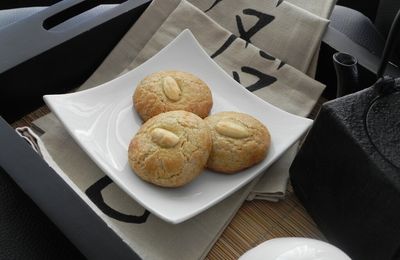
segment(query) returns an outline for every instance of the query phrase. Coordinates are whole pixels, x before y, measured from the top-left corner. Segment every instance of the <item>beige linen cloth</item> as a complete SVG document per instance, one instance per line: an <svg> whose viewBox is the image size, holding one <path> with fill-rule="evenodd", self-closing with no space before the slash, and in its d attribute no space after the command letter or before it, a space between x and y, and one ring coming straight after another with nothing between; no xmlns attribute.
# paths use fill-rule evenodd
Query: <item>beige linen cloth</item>
<svg viewBox="0 0 400 260"><path fill-rule="evenodd" d="M336 0L244 0L240 1L234 0L188 0L201 10L206 10L215 4L214 10L225 1L231 5L230 12L222 10L220 15L214 14L213 20L223 27L229 30L224 24L237 30L234 26L228 24L233 22L232 21L236 14L240 14L242 22L246 25L252 22L253 27L257 22L255 15L244 15L242 11L261 4L262 8L256 7L259 11L268 14L273 11L276 18L286 24L285 20L279 17L284 17L292 21L292 25L296 25L296 30L289 30L295 37L291 36L288 31L283 32L277 21L274 21L259 30L256 34L258 37L252 39L252 44L271 54L274 52L281 53L279 43L290 41L294 44L298 41L301 46L305 46L303 51L293 51L293 49L287 49L281 56L276 54L276 57L285 62L292 65L288 60L294 60L294 64L302 62L303 72L310 70L310 67L315 66L317 54L309 50L309 46L316 51L315 46L317 47L328 22L328 18L332 10ZM155 0L120 42L96 71L79 89L81 90L96 86L116 77L125 70L154 34L173 11L179 4L181 0L164 0L166 1ZM276 39L272 42L279 42L273 46L276 50L272 49L268 49L269 44L264 43L270 39ZM280 4L277 8L276 5L280 2L286 2ZM303 28L303 23L308 26ZM286 60L281 57L289 57ZM310 64L309 68L304 64ZM313 57L314 58L310 58L310 52ZM209 15L210 10L205 14ZM307 30L307 34L302 32Z"/></svg>
<svg viewBox="0 0 400 260"><path fill-rule="evenodd" d="M301 8L286 1L256 0L225 0L221 1L207 0L188 0L200 9L206 12L207 15L229 31L247 41L252 43L256 46L301 71L306 73L319 44L328 21ZM228 13L234 15L224 15Z"/></svg>
<svg viewBox="0 0 400 260"><path fill-rule="evenodd" d="M35 121L35 125L45 134L40 135L42 152L52 159L47 161L57 172L103 219L125 242L143 258L148 259L200 259L204 257L256 184L260 191L249 195L274 200L284 196L288 175L287 169L296 151L296 145L291 149L265 173L261 181L255 180L220 203L197 216L181 224L173 225L166 223L149 213L114 184L105 175L89 158L70 137L54 115L50 114ZM186 1L168 0L155 0L91 77L79 90L90 88L115 78L122 73L139 65L167 44L184 29L189 28L206 51L221 67L255 94L275 105L287 111L304 117L309 113L323 90L324 86L282 61L268 54L268 50L261 49L255 44L260 44L256 38L250 44L236 37L229 31L225 29L199 9ZM326 24L326 20L317 18L308 11L293 12L289 15L307 16L316 23L316 28L323 28ZM100 205L106 203L112 210L113 214L105 213ZM89 195L97 189L102 201L98 201ZM237 6L240 11L247 8L246 6ZM244 24L251 23L243 17ZM314 43L321 39L312 39ZM294 11L300 9L292 6ZM306 59L312 60L312 55ZM244 4L252 1L240 2Z"/></svg>

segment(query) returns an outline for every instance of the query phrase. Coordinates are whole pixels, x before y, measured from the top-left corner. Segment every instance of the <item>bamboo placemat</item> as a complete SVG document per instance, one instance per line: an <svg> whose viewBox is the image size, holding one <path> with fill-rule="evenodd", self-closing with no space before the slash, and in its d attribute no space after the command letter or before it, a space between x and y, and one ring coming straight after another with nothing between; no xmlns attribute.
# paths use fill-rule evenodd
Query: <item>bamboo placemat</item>
<svg viewBox="0 0 400 260"><path fill-rule="evenodd" d="M279 202L270 202L257 200L244 203L209 253L206 259L236 259L248 250L269 239L280 237L304 237L320 239L324 241L325 239L303 207L296 197L290 185L289 184L287 198Z"/></svg>
<svg viewBox="0 0 400 260"><path fill-rule="evenodd" d="M210 260L219 259L236 259L250 249L269 239L280 237L305 237L326 240L297 198L290 184L289 184L286 198L279 202L271 202L259 200L247 201L243 204L228 226L210 251L206 259ZM50 111L45 105L19 120L11 124L13 128L23 126L32 126L32 122L50 112ZM317 114L322 103L327 100L321 98L309 117L314 119Z"/></svg>

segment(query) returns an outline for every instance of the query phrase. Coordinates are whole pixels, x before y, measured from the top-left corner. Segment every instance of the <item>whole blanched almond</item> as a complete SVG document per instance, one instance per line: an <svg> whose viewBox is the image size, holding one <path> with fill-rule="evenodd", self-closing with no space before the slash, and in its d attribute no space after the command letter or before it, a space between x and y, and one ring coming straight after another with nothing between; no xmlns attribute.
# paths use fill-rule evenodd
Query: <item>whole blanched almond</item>
<svg viewBox="0 0 400 260"><path fill-rule="evenodd" d="M171 101L176 101L180 100L181 96L181 90L178 85L175 79L170 76L167 76L163 78L163 90L168 99L173 100Z"/></svg>
<svg viewBox="0 0 400 260"><path fill-rule="evenodd" d="M238 123L230 121L221 121L216 124L215 128L218 133L225 136L238 139L244 138L250 136L250 133L247 128L243 126Z"/></svg>
<svg viewBox="0 0 400 260"><path fill-rule="evenodd" d="M151 133L151 138L153 142L164 148L170 148L175 146L179 141L179 137L173 133L165 129L159 128L155 128Z"/></svg>

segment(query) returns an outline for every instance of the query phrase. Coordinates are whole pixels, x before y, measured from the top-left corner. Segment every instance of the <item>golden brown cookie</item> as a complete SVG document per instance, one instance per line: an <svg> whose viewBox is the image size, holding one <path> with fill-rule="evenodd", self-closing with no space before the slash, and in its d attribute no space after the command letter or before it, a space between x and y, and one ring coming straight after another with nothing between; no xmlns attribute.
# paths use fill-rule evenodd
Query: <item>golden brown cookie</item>
<svg viewBox="0 0 400 260"><path fill-rule="evenodd" d="M144 123L132 140L129 146L128 153L129 163L131 167L138 176L144 180L163 187L178 187L187 184L200 174L205 166L212 147L211 133L207 124L199 117L192 113L184 111L172 111L157 115Z"/></svg>
<svg viewBox="0 0 400 260"><path fill-rule="evenodd" d="M211 91L205 82L192 74L179 71L162 71L160 72L154 73L144 78L139 84L134 92L133 99L134 107L144 121L146 121L150 118L161 113L176 110L183 110L194 113L204 119L209 113L213 104Z"/></svg>
<svg viewBox="0 0 400 260"><path fill-rule="evenodd" d="M271 139L268 129L259 121L253 117L247 114L235 112L221 112L205 118L206 123L210 126L213 143L213 148L207 163L207 168L224 173L234 173L255 165L264 159L269 149Z"/></svg>

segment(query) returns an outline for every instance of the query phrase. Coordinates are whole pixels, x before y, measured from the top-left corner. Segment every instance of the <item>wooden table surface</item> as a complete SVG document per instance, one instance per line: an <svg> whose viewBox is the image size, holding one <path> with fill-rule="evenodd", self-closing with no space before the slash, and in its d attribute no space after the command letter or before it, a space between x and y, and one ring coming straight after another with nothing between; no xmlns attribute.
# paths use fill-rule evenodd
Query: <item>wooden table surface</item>
<svg viewBox="0 0 400 260"><path fill-rule="evenodd" d="M324 237L297 198L290 184L287 189L287 195L284 200L277 202L272 202L260 200L246 201L239 210L213 247L206 258L210 260L217 259L236 259L250 249L269 239L280 237L303 237L319 239L325 241ZM27 115L23 118L11 124L12 127L27 126L31 126L32 121L50 112L48 108L44 106L33 112ZM326 100L320 99L314 110L310 115L310 119L315 117L321 105Z"/></svg>

